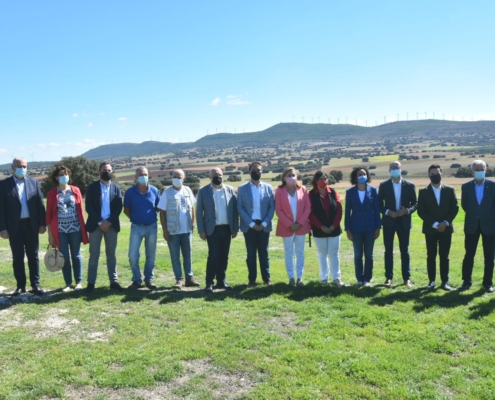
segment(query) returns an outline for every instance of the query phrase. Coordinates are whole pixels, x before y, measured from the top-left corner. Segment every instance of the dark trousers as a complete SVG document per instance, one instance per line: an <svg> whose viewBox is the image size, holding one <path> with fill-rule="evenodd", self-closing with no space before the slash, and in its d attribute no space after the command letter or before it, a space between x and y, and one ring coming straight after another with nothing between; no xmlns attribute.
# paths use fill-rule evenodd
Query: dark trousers
<svg viewBox="0 0 495 400"><path fill-rule="evenodd" d="M244 235L247 252L247 257L246 261L248 269L248 278L249 282L255 282L257 278L257 268L256 255L258 254L261 275L264 282L268 282L270 279L269 260L268 249L270 232L258 231L250 228Z"/></svg>
<svg viewBox="0 0 495 400"><path fill-rule="evenodd" d="M484 258L484 269L483 286L488 287L492 285L494 264L495 235L489 235L483 234L479 225L477 231L473 234L465 234L465 254L462 267L462 278L465 284L472 284L472 273L474 264L474 260L480 235L481 235L482 239Z"/></svg>
<svg viewBox="0 0 495 400"><path fill-rule="evenodd" d="M437 249L440 259L440 275L442 283L448 282L449 278L449 254L451 246L452 236L451 232L437 232L433 234L425 234L425 239L427 251L427 269L429 280L434 282L436 279L436 265Z"/></svg>
<svg viewBox="0 0 495 400"><path fill-rule="evenodd" d="M207 236L208 250L208 255L206 273L206 286L212 285L215 278L216 278L217 284L223 284L225 281L226 272L228 263L228 258L231 240L231 231L229 225L217 225L211 235Z"/></svg>
<svg viewBox="0 0 495 400"><path fill-rule="evenodd" d="M410 257L408 249L410 234L410 229L404 229L401 219L396 219L393 226L383 226L383 238L385 250L384 254L385 268L385 273L386 279L393 279L393 256L394 238L396 232L398 237L401 256L402 277L404 281L410 280Z"/></svg>
<svg viewBox="0 0 495 400"><path fill-rule="evenodd" d="M39 232L33 231L30 219L25 219L20 221L20 222L17 232L9 237L9 241L13 258L13 265L14 275L17 282L17 287L22 288L26 287L26 277L24 261L24 257L27 256L29 270L30 282L32 287L39 285L40 276L39 273L39 260L38 256L39 244Z"/></svg>
<svg viewBox="0 0 495 400"><path fill-rule="evenodd" d="M375 238L374 239L375 231L368 232L352 232L353 238L354 256L355 272L356 278L358 282L370 282L372 278L373 268L373 253ZM364 254L365 261L363 265L363 255Z"/></svg>

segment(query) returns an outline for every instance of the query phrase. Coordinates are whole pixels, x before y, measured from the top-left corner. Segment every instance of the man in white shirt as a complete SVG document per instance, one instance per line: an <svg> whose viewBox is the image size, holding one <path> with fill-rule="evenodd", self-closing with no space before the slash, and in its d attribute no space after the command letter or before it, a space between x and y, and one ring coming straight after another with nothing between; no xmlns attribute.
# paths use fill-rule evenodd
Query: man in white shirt
<svg viewBox="0 0 495 400"><path fill-rule="evenodd" d="M452 289L449 283L449 254L451 246L453 227L453 221L457 214L459 209L456 194L454 188L441 183L442 175L442 168L438 165L434 164L429 167L428 172L431 183L424 188L419 190L418 207L417 209L419 217L423 220L423 225L422 232L424 232L427 251L427 269L429 280L428 289L436 289L436 258L438 252L440 259L440 264L441 288L448 291Z"/></svg>
<svg viewBox="0 0 495 400"><path fill-rule="evenodd" d="M192 266L192 234L194 230L195 214L194 206L196 202L195 198L190 188L184 185L185 174L182 169L173 170L172 186L164 190L158 206L160 213L160 219L164 238L168 244L173 269L176 281L175 287L180 290L185 282L180 259L180 254L182 251L186 287L199 286L199 282L194 277Z"/></svg>

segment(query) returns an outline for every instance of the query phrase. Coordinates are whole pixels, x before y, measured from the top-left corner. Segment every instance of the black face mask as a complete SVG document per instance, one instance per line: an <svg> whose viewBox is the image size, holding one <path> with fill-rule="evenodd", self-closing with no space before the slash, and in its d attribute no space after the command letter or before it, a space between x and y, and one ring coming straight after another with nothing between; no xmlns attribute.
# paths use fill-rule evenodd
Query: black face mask
<svg viewBox="0 0 495 400"><path fill-rule="evenodd" d="M102 179L105 181L110 181L112 179L113 175L112 173L105 171L103 172L102 172L100 176L101 176L101 180Z"/></svg>
<svg viewBox="0 0 495 400"><path fill-rule="evenodd" d="M223 178L218 176L216 176L212 178L212 181L214 185L221 185L223 180Z"/></svg>
<svg viewBox="0 0 495 400"><path fill-rule="evenodd" d="M251 171L250 174L251 178L255 181L256 181L260 180L261 176L261 175L262 174L257 171Z"/></svg>
<svg viewBox="0 0 495 400"><path fill-rule="evenodd" d="M430 180L433 184L437 184L441 182L441 176L440 174L430 175Z"/></svg>

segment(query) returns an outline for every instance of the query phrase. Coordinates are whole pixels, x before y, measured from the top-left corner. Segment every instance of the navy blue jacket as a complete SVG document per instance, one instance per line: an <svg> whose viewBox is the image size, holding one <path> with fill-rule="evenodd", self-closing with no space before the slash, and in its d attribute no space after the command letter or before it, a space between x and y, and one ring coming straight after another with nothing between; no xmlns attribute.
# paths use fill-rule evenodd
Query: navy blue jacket
<svg viewBox="0 0 495 400"><path fill-rule="evenodd" d="M353 232L371 232L381 227L380 208L379 198L377 188L372 186L367 185L364 200L361 204L357 186L354 186L346 191L345 216L345 230Z"/></svg>
<svg viewBox="0 0 495 400"><path fill-rule="evenodd" d="M93 232L99 227L98 223L102 220L101 215L101 194L100 179L88 185L85 201L86 210L88 217L86 224L86 230L89 232ZM119 215L121 214L123 206L122 201L122 194L120 186L110 181L110 216L108 220L112 225L113 229L118 232L120 231L120 226Z"/></svg>

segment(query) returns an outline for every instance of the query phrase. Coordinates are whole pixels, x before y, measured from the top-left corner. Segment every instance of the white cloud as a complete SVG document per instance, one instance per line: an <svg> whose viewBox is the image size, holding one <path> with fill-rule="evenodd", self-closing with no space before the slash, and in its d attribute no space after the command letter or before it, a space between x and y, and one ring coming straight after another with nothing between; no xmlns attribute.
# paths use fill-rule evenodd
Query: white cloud
<svg viewBox="0 0 495 400"><path fill-rule="evenodd" d="M78 113L74 113L71 115L75 118L77 118L79 114Z"/></svg>
<svg viewBox="0 0 495 400"><path fill-rule="evenodd" d="M6 149L2 148L0 148L0 153L5 153L8 151Z"/></svg>
<svg viewBox="0 0 495 400"><path fill-rule="evenodd" d="M43 143L39 143L38 146L38 147L42 148L46 148L47 146L47 145Z"/></svg>
<svg viewBox="0 0 495 400"><path fill-rule="evenodd" d="M58 147L61 145L58 143L49 143L49 146L52 147Z"/></svg>
<svg viewBox="0 0 495 400"><path fill-rule="evenodd" d="M227 104L230 105L246 105L251 103L248 101L242 100L242 95L228 95L227 98Z"/></svg>
<svg viewBox="0 0 495 400"><path fill-rule="evenodd" d="M123 121L123 122L127 121L127 117L120 117L116 120L119 121Z"/></svg>
<svg viewBox="0 0 495 400"><path fill-rule="evenodd" d="M93 127L93 123L91 122L90 122L86 125L90 128L92 128Z"/></svg>
<svg viewBox="0 0 495 400"><path fill-rule="evenodd" d="M211 105L216 106L222 101L219 97L216 97L211 103Z"/></svg>
<svg viewBox="0 0 495 400"><path fill-rule="evenodd" d="M106 142L94 140L95 139L89 139L87 138L83 140L75 143L71 143L71 147L86 149L97 147L104 144L108 144Z"/></svg>

